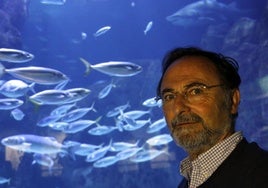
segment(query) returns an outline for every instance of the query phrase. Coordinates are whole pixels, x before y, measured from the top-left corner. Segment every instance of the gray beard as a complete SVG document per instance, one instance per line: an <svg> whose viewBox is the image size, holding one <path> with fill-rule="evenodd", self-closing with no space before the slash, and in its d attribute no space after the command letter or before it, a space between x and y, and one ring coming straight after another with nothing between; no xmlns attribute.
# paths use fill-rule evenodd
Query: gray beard
<svg viewBox="0 0 268 188"><path fill-rule="evenodd" d="M179 146L183 147L186 151L197 150L204 148L211 147L218 141L219 137L222 133L222 131L213 130L209 129L207 125L205 125L203 119L199 116L195 114L191 113L193 114L183 115L178 115L172 122L172 136L175 141ZM186 127L189 125L185 125L184 124L182 128L179 124L183 124L181 123L198 123L202 125L203 129L204 130L197 131L199 132L194 131L195 127Z"/></svg>

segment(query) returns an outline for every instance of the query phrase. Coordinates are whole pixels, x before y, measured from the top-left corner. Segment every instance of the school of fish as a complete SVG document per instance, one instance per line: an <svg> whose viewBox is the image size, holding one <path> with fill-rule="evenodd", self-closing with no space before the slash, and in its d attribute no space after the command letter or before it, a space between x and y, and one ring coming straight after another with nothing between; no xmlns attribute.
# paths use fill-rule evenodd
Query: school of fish
<svg viewBox="0 0 268 188"><path fill-rule="evenodd" d="M119 106L116 106L105 114L95 119L88 119L87 116L91 111L97 113L94 102L90 105L85 107L79 106L78 102L83 100L90 95L91 91L89 88L80 87L74 88L68 88L69 77L62 72L48 67L28 66L22 66L34 58L34 55L26 51L5 48L0 50L0 87L0 94L3 96L0 99L0 110L8 110L13 118L17 121L23 120L25 113L19 108L28 101L27 105L46 106L52 106L53 108L49 114L45 114L42 119L38 119L35 126L48 128L68 135L81 133L86 131L89 136L106 136L110 139L109 143L101 143L97 145L71 140L58 141L55 137L23 133L2 138L1 143L7 147L21 152L33 154L33 164L38 164L46 167L51 171L53 168L55 158L60 157L70 157L75 160L77 156L83 156L86 163L91 163L94 168L103 168L114 164L122 160L128 160L132 162L137 163L149 161L164 153L168 154L168 152L160 148L172 141L171 135L160 133L167 126L164 117L151 123L151 112L152 108L161 107L161 102L156 102L154 97L145 100L141 105L149 110L126 110L132 107L128 102ZM114 61L103 62L93 65L83 58L80 58L81 63L85 65L85 74L89 75L92 69L111 77L111 82L104 86L98 93L98 99L100 100L108 96L112 89L116 87L116 81L112 78L119 77L130 77L139 74L142 70L141 66L132 62ZM120 141L116 138L112 138L108 136L111 132L135 131L145 127L148 135L147 140L137 140L133 142ZM7 69L3 63L20 63L19 67ZM115 125L106 125L102 124L102 118L110 118ZM94 34L95 37L99 36L111 28L107 27L101 29ZM40 90L36 91L35 87L36 85L49 87L49 89ZM152 22L149 22L144 33L146 34L152 26ZM7 80L2 79L7 75L13 77L13 79Z"/></svg>

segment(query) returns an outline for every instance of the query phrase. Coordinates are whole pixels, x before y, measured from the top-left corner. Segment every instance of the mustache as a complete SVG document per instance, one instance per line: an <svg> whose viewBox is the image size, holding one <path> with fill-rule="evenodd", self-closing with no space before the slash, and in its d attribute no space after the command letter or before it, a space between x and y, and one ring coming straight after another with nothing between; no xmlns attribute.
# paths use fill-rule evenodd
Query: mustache
<svg viewBox="0 0 268 188"><path fill-rule="evenodd" d="M203 122L203 119L199 116L196 114L192 113L190 114L180 114L175 117L171 122L172 127L175 127L176 125L190 123L194 123L192 122L196 123Z"/></svg>

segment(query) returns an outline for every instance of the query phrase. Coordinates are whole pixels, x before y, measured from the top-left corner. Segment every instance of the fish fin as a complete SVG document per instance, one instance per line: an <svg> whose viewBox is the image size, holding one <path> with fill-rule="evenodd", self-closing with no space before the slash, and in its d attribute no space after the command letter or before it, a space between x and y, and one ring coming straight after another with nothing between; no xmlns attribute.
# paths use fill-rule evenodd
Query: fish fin
<svg viewBox="0 0 268 188"><path fill-rule="evenodd" d="M91 68L91 64L86 60L84 58L80 58L81 62L82 61L86 68L84 75L85 74L86 77L90 72Z"/></svg>

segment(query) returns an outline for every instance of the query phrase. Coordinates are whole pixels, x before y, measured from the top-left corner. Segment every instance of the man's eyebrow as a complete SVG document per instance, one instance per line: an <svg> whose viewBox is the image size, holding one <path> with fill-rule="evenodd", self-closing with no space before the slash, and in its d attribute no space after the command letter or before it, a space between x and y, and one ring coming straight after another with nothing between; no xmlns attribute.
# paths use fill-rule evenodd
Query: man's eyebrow
<svg viewBox="0 0 268 188"><path fill-rule="evenodd" d="M184 86L184 89L188 89L195 86L205 86L207 85L201 82L193 82L191 83L190 83Z"/></svg>
<svg viewBox="0 0 268 188"><path fill-rule="evenodd" d="M192 82L188 84L183 87L183 88L187 90L188 89L195 86L205 86L207 85L201 82ZM171 88L166 88L161 91L161 95L165 94L165 93L169 92L173 93L177 91L176 90Z"/></svg>
<svg viewBox="0 0 268 188"><path fill-rule="evenodd" d="M175 92L175 90L171 88L166 88L161 91L161 95L165 94L163 93L171 92Z"/></svg>

